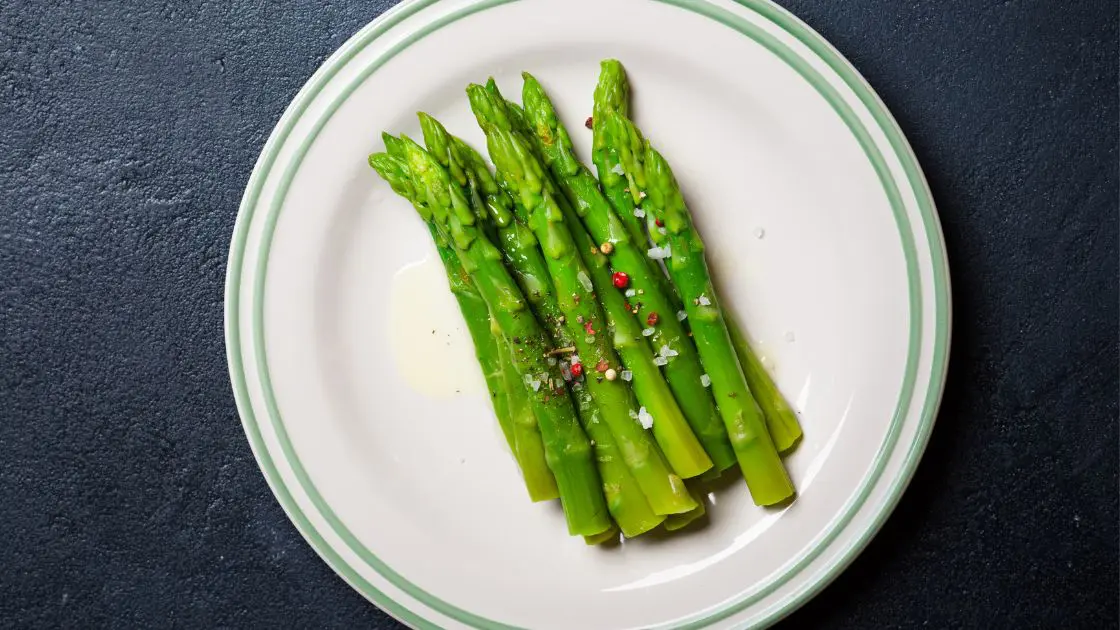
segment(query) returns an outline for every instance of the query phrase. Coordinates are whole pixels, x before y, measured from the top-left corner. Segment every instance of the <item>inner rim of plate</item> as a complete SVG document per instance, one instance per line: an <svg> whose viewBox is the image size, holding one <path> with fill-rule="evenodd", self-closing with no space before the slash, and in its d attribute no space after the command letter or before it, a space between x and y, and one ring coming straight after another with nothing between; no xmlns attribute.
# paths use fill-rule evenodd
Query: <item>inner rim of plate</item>
<svg viewBox="0 0 1120 630"><path fill-rule="evenodd" d="M819 92L847 124L875 167L899 222L908 269L911 316L911 331L906 374L902 393L888 437L880 448L872 474L868 476L860 490L844 510L845 516L824 540L820 541L801 558L790 563L779 578L733 603L701 619L691 620L685 627L702 626L734 614L785 583L823 550L848 522L882 472L885 454L894 446L902 419L900 413L910 406L916 374L918 344L921 337L921 301L920 282L914 250L914 238L894 180L883 164L883 157L849 107L828 83L799 56L780 42L739 16L713 5L682 0L659 0L665 3L709 17L755 40L791 66ZM268 260L268 247L289 181L299 167L306 150L314 140L317 133L338 107L360 83L373 74L380 65L412 43L448 24L474 13L515 0L485 0L453 13L423 28L372 64L345 90L317 122L316 129L306 140L285 172L281 187L270 208L260 257L257 261L257 282L253 289L253 314L258 353L256 359L269 413L285 454L305 492L342 539L375 570L392 583L428 606L461 622L482 627L508 627L493 621L483 619L446 603L423 591L383 564L350 533L318 494L289 442L273 396L263 340L264 320L262 307ZM243 252L237 251L230 268L231 287L227 299L230 304L230 365L236 370L235 383L240 391L244 386L244 375L241 371L240 347L236 323L239 316L236 307L238 292L233 277L239 280ZM346 53L353 53L402 20L431 4L435 0L421 0L403 7L395 15L387 16L370 31L359 34L353 41L360 40ZM764 16L815 50L811 42L798 35L799 25L774 7L755 0L737 0L743 5ZM428 624L386 597L351 571L346 577L368 589L382 596L373 598L380 605L418 625ZM924 182L915 181L912 162L908 153L894 146L902 163L906 167L927 224L932 218L928 199L923 199ZM254 172L255 183L246 199L244 220L247 226L255 208L255 200L264 176ZM331 73L322 75L318 84L301 95L292 109L299 112L330 79ZM252 413L242 409L248 431L252 423L251 439L261 440ZM941 372L935 357L930 393L940 390ZM937 398L927 395L922 421L929 423ZM934 291L937 296L939 331L944 328L942 291ZM276 475L270 456L263 447L256 450L264 468L266 459L272 474ZM842 77L862 99L866 90L841 73ZM900 141L891 126L883 124L883 130L893 145ZM941 254L940 247L932 247L936 286L939 267L936 263ZM333 64L333 69L344 66L351 54L340 54ZM884 115L877 108L874 99L869 108L880 124ZM291 129L292 118L281 134L277 145L282 144ZM237 250L243 246L244 232L233 244ZM315 529L303 517L305 535ZM920 439L911 450L918 453L925 442ZM273 483L274 489L279 486L291 501L283 482ZM817 50L818 54L840 72L826 55ZM929 237L932 242L936 233L930 230ZM247 395L242 391L239 397L247 401ZM343 562L331 563L337 570ZM785 603L775 608L785 608Z"/></svg>

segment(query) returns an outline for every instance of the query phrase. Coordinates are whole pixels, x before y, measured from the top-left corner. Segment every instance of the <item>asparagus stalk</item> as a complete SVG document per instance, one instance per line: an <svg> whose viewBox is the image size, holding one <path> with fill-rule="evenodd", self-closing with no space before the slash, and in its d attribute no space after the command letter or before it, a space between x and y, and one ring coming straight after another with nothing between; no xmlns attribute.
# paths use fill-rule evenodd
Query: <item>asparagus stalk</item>
<svg viewBox="0 0 1120 630"><path fill-rule="evenodd" d="M594 445L605 498L611 515L625 537L632 538L652 530L667 518L654 512L635 478L626 465L610 430L604 421L587 388L581 383L576 383L573 387L578 410L586 432Z"/></svg>
<svg viewBox="0 0 1120 630"><path fill-rule="evenodd" d="M598 249L577 218L568 222L575 246L581 253L605 313L613 345L626 368L633 391L639 402L653 413L655 420L652 428L655 438L676 472L683 477L695 477L712 469L712 463L681 412L671 391L656 363L649 346L642 335L642 328L632 316L624 295L612 286L612 275L605 255ZM676 458L670 457L670 453L677 454Z"/></svg>
<svg viewBox="0 0 1120 630"><path fill-rule="evenodd" d="M422 112L419 116L427 146L436 148L433 154L441 163L445 159L463 173L481 202L479 220L495 226L497 241L511 270L538 318L552 336L558 347L568 347L573 344L567 333L544 258L533 232L513 215L513 201L498 185L481 155L463 141L449 134L442 124Z"/></svg>
<svg viewBox="0 0 1120 630"><path fill-rule="evenodd" d="M619 360L610 344L604 316L596 298L587 268L581 259L564 221L564 214L544 185L546 175L523 138L511 131L504 101L493 98L483 86L473 85L468 88L472 108L487 137L490 154L499 174L499 181L511 193L518 211L537 237L545 256L549 271L556 289L560 306L583 362L596 367L597 374L589 374L586 382L606 424L619 445L624 460L641 487L655 513L662 514L680 513L695 508L695 502L688 494L680 477L669 469L663 455L649 435L635 420L637 414L632 394L623 382L604 377L607 369L618 370Z"/></svg>
<svg viewBox="0 0 1120 630"><path fill-rule="evenodd" d="M643 337L642 328L632 315L632 307L613 284L613 279L607 259L586 230L570 204L561 196L557 200L581 257L589 270L592 283L601 301L612 334L613 344L623 364L632 375L632 388L640 403L651 410L656 410L653 428L654 435L674 470L685 479L710 471L712 462L684 416L663 375L657 367L657 361ZM545 150L528 124L523 111L515 104L507 103L509 116L515 131L520 132L541 160L545 160ZM559 195L555 185L547 175L543 178L545 188ZM496 86L491 83L486 87L489 93L498 97ZM660 362L668 362L668 357L661 357ZM722 434L722 428L717 424L715 428ZM613 249L613 244L603 245Z"/></svg>
<svg viewBox="0 0 1120 630"><path fill-rule="evenodd" d="M495 225L503 251L522 288L556 345L562 348L571 347L573 342L564 323L541 251L531 231L512 215L512 200L498 185L481 156L462 140L449 134L440 122L425 114L419 114L428 150L442 162L444 157L465 176L480 207L475 210L481 221ZM641 490L620 457L609 430L600 420L589 389L578 384L572 391L581 423L593 446L608 509L625 536L634 537L652 529L663 521L665 517L654 514ZM614 528L601 534L585 538L589 544L598 544L618 535Z"/></svg>
<svg viewBox="0 0 1120 630"><path fill-rule="evenodd" d="M748 386L765 416L767 427L776 449L783 454L791 450L800 440L803 434L796 415L747 340L742 329L733 318L724 313L733 346L745 374ZM655 220L652 215L648 219L651 240L657 247L664 247L668 242L667 229L655 225ZM679 298L674 290L673 295L679 302Z"/></svg>
<svg viewBox="0 0 1120 630"><path fill-rule="evenodd" d="M803 434L797 417L757 355L750 346L740 327L733 320L728 322L730 336L746 378L749 388L765 415L768 430L775 447L781 453L787 453L799 442Z"/></svg>
<svg viewBox="0 0 1120 630"><path fill-rule="evenodd" d="M640 321L647 324L650 342L654 348L667 350L670 355L664 357L664 377L688 424L694 439L698 437L710 459L720 471L735 464L735 456L710 395L700 384L703 370L694 346L689 341L677 314L679 310L663 288L666 282L659 269L654 271L644 247L635 242L602 192L595 178L577 157L566 129L560 121L550 100L537 80L525 72L523 99L526 114L538 141L544 158L561 189L595 241L612 245L610 262L615 271L625 273L636 295L631 299Z"/></svg>
<svg viewBox="0 0 1120 630"><path fill-rule="evenodd" d="M432 220L425 220L447 273L452 292L456 297L474 344L503 434L519 466L531 500L535 502L554 499L559 496L555 480L546 463L542 439L525 390L512 364L511 347L501 334L496 322L451 244ZM399 159L404 157L403 144L399 139L385 134L387 149L396 154L372 154L369 163L396 192L410 201L423 215L427 214L412 182L406 164Z"/></svg>
<svg viewBox="0 0 1120 630"><path fill-rule="evenodd" d="M603 131L603 121L608 111L613 110L629 116L630 96L629 83L621 63L612 59L601 61L601 72L594 92L593 111L593 148L592 157L602 189L621 221L626 227L634 244L645 244L647 238L640 212L636 215L637 206L628 188L628 183L615 152L608 150L607 139Z"/></svg>
<svg viewBox="0 0 1120 630"><path fill-rule="evenodd" d="M503 335L513 342L512 364L539 425L547 463L555 478L570 532L575 535L596 535L611 527L590 445L575 416L575 410L560 381L560 373L546 362L547 338L539 323L531 315L523 295L501 262L501 255L476 224L476 219L459 187L453 183L449 174L428 152L407 138L402 138L409 171L416 189L422 217L431 217L448 236L466 271L474 281Z"/></svg>
<svg viewBox="0 0 1120 630"><path fill-rule="evenodd" d="M613 110L625 116L629 116L630 100L629 82L621 63L612 59L601 61L601 71L594 95L593 111L595 123L593 127L593 158L602 190L619 218L627 227L635 244L644 245L652 239L656 244L658 235L652 218L646 216L636 200L637 192L631 193L631 183L622 169L617 153L612 148L602 123L609 111ZM670 299L676 311L680 311L680 300L674 287L656 261L648 260L663 293ZM729 443L722 446L727 462L733 462L734 458ZM645 225L649 222L648 235Z"/></svg>
<svg viewBox="0 0 1120 630"><path fill-rule="evenodd" d="M594 144L593 159L605 194L637 242L645 242L645 235L640 223L644 214L635 200L640 187L624 176L615 151L611 150L602 126L608 111L613 110L625 117L629 117L629 84L622 64L615 59L601 61L601 71L594 95ZM783 453L789 450L801 439L802 431L796 416L747 341L741 327L734 321L729 321L728 325L737 354L746 374L748 384L765 415L769 431L777 449ZM655 245L662 247L667 240L654 223L654 218L647 215L648 233ZM662 288L679 305L681 300L669 283Z"/></svg>
<svg viewBox="0 0 1120 630"><path fill-rule="evenodd" d="M705 258L702 240L693 228L691 218L671 169L665 159L644 140L630 121L615 112L608 112L605 131L619 139L621 164L627 174L641 180L646 197L641 206L663 223L671 252L667 268L682 297L698 352L705 368L722 417L745 479L756 504L770 505L784 501L794 495L794 489L769 434L764 416L752 394L731 342L730 334L713 287Z"/></svg>
<svg viewBox="0 0 1120 630"><path fill-rule="evenodd" d="M438 121L422 115L421 122L426 139L432 135L432 144L439 144L438 136L445 136L451 144L451 158L460 162L474 188L478 191L491 218L497 224L506 257L556 345L562 348L571 347L573 342L564 323L542 254L533 235L511 214L512 200L497 184L481 156L459 138L449 135ZM589 389L578 382L572 391L581 422L594 447L608 509L625 536L634 537L654 528L666 518L655 514L621 457L608 428L601 420ZM605 540L617 535L613 530L600 535ZM589 537L589 545L598 542Z"/></svg>

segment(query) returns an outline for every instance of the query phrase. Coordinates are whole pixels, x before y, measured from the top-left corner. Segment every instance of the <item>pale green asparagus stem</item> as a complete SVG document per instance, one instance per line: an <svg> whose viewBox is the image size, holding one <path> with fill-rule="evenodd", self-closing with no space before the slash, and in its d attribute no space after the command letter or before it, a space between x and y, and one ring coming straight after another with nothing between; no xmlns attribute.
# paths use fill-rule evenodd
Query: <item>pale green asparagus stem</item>
<svg viewBox="0 0 1120 630"><path fill-rule="evenodd" d="M426 222L446 271L452 291L459 304L480 361L499 423L512 453L519 466L532 501L552 500L559 496L555 481L545 461L542 440L525 391L512 365L511 348L500 332L486 305L451 244L431 220ZM395 190L423 212L405 163L398 158L387 154L375 154L370 157L370 164ZM403 146L398 139L388 136L387 147L403 158Z"/></svg>
<svg viewBox="0 0 1120 630"><path fill-rule="evenodd" d="M512 213L513 200L500 188L481 156L463 141L447 133L441 124L431 117L421 114L421 123L428 146L450 145L449 159L458 161L483 207L477 214L486 215L496 225L500 242L507 261L557 348L570 348L574 343L565 325L545 263L535 237ZM589 389L580 385L572 391L582 424L593 445L609 511L625 536L633 537L655 528L665 517L654 514L640 488L623 462L608 428L600 419ZM564 368L568 366L565 353L557 357ZM612 530L600 535L604 540L618 534Z"/></svg>
<svg viewBox="0 0 1120 630"><path fill-rule="evenodd" d="M605 120L607 132L627 141L619 143L631 150L619 153L625 172L644 178L644 191L648 194L641 206L659 219L664 225L671 254L666 265L683 301L698 352L705 368L722 417L742 471L756 503L762 505L778 504L794 495L794 489L771 439L763 413L752 395L730 339L730 335L705 260L703 243L692 222L677 183L666 160L645 142L631 121L612 111Z"/></svg>
<svg viewBox="0 0 1120 630"><path fill-rule="evenodd" d="M596 298L588 271L584 265L565 225L563 212L543 186L546 175L521 136L493 124L495 116L504 116L504 101L491 98L483 86L471 86L468 91L473 109L486 134L491 156L499 173L499 181L508 188L523 219L533 230L543 250L560 303L583 363L588 366L587 384L627 463L655 512L659 514L680 513L694 508L695 502L687 493L679 476L672 472L655 442L630 414L638 415L631 393L622 381L605 379L605 369L619 370L620 362L611 345L604 316Z"/></svg>
<svg viewBox="0 0 1120 630"><path fill-rule="evenodd" d="M447 235L505 337L513 342L512 363L531 405L542 435L547 462L555 477L571 534L584 536L598 534L611 526L588 439L580 427L571 401L559 380L559 372L548 365L544 357L549 345L544 331L530 313L524 297L501 261L501 254L476 226L476 219L458 185L452 182L450 175L430 154L408 139L404 139L408 168L417 192L422 217L430 217Z"/></svg>
<svg viewBox="0 0 1120 630"><path fill-rule="evenodd" d="M641 323L648 327L649 341L655 351L665 353L664 377L686 419L687 434L682 426L676 432L687 446L699 439L710 458L722 470L734 465L735 457L710 395L700 384L703 371L694 347L687 337L672 300L663 290L666 280L659 268L654 271L644 246L637 246L600 188L596 179L577 157L568 134L543 88L531 75L526 73L523 96L526 117L531 124L546 163L559 186L595 242L611 244L610 264L615 271L629 276L629 286L636 293L630 301ZM659 441L668 456L673 446Z"/></svg>

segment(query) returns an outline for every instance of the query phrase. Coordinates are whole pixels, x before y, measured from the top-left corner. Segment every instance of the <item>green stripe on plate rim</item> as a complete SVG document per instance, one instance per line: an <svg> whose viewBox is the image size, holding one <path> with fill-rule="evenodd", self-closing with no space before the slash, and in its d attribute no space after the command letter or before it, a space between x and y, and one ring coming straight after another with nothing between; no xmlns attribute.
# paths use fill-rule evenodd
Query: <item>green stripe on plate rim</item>
<svg viewBox="0 0 1120 630"><path fill-rule="evenodd" d="M325 561L356 590L401 621L418 628L438 627L374 587L339 555L309 520L291 494L266 447L251 404L241 352L240 321L240 283L249 228L265 182L297 121L338 71L380 35L438 0L416 0L402 3L362 29L325 62L295 98L267 142L251 176L239 212L230 251L226 293L226 327L227 353L236 401L251 447L274 493L295 525ZM769 20L819 56L853 91L876 120L902 165L917 201L928 239L934 276L935 338L931 377L914 442L895 481L870 526L845 549L819 579L772 606L757 624L765 626L792 612L835 578L871 539L889 515L911 477L927 441L944 384L950 324L948 272L940 229L929 191L917 161L893 118L865 81L826 41L789 13L766 0L734 0ZM907 363L901 395L887 436L877 453L872 472L843 511L807 553L783 567L774 580L750 594L673 627L700 628L742 611L784 584L822 553L849 523L875 485L898 438L914 389L921 342L921 287L913 234L897 187L882 156L866 129L832 86L805 61L777 39L739 15L702 0L658 0L720 22L759 43L792 67L826 99L854 134L880 178L898 224L909 276L909 299L912 316ZM478 12L517 0L483 0L429 22L377 58L329 104L286 168L265 220L252 303L255 358L268 414L286 460L306 495L339 539L388 582L431 609L467 625L482 628L513 628L472 614L439 599L412 584L381 561L349 531L317 491L288 438L271 385L265 346L263 308L269 248L285 195L305 155L324 126L352 92L388 60L418 40L451 23Z"/></svg>

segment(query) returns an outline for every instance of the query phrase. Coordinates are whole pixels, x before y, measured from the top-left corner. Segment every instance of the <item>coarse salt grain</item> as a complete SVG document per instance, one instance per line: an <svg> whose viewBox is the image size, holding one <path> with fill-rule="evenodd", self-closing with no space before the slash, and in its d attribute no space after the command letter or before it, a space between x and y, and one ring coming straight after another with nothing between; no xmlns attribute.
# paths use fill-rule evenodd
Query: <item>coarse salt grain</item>
<svg viewBox="0 0 1120 630"><path fill-rule="evenodd" d="M623 370L620 374L621 379L628 382L632 380L633 376L632 371L628 370Z"/></svg>
<svg viewBox="0 0 1120 630"><path fill-rule="evenodd" d="M610 172L611 172L618 175L623 175L624 171L620 163L619 164L615 164L612 168Z"/></svg>
<svg viewBox="0 0 1120 630"><path fill-rule="evenodd" d="M677 312L677 317L678 321L682 321L686 319L687 317L687 313L683 310L681 310Z"/></svg>
<svg viewBox="0 0 1120 630"><path fill-rule="evenodd" d="M667 365L668 361L667 357L662 356L658 356L653 359L653 363L658 366L663 366Z"/></svg>
<svg viewBox="0 0 1120 630"><path fill-rule="evenodd" d="M631 289L627 289L624 294L627 297L633 297L637 295L636 290L632 288Z"/></svg>
<svg viewBox="0 0 1120 630"><path fill-rule="evenodd" d="M711 300L702 294L697 298L697 303L702 306L707 306L711 305Z"/></svg>
<svg viewBox="0 0 1120 630"><path fill-rule="evenodd" d="M651 429L654 422L654 417L648 412L644 406L639 409L637 418L639 422L644 429Z"/></svg>
<svg viewBox="0 0 1120 630"><path fill-rule="evenodd" d="M654 334L655 330L654 328L650 327L642 330L642 334L643 336L648 337Z"/></svg>
<svg viewBox="0 0 1120 630"><path fill-rule="evenodd" d="M633 212L633 215L638 218L643 218L647 215L646 214L644 210L640 208L635 208Z"/></svg>
<svg viewBox="0 0 1120 630"><path fill-rule="evenodd" d="M709 387L711 383L711 380L708 374L701 374L700 381L703 387Z"/></svg>
<svg viewBox="0 0 1120 630"><path fill-rule="evenodd" d="M589 292L593 291L593 285L590 279L586 273L582 271L578 271L577 278L581 285L585 290Z"/></svg>

